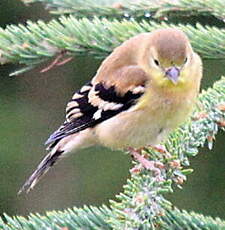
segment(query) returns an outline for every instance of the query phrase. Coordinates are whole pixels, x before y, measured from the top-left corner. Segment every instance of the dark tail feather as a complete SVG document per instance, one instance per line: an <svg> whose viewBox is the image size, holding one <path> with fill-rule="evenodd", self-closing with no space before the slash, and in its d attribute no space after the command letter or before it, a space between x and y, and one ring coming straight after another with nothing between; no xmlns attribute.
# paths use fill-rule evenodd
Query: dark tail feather
<svg viewBox="0 0 225 230"><path fill-rule="evenodd" d="M19 191L18 194L20 194L24 191L27 193L37 184L40 179L55 163L61 155L62 155L63 151L57 151L51 152L44 158L38 166L37 168L25 183Z"/></svg>

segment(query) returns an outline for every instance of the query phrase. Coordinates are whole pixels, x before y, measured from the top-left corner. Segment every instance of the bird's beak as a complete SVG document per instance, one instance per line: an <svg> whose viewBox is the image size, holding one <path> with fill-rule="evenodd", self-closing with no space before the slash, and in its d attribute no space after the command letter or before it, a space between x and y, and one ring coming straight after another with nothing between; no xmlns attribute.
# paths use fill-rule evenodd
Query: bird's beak
<svg viewBox="0 0 225 230"><path fill-rule="evenodd" d="M180 69L176 67L172 67L168 69L167 69L165 73L166 73L166 77L170 80L173 82L171 83L177 84L180 73Z"/></svg>

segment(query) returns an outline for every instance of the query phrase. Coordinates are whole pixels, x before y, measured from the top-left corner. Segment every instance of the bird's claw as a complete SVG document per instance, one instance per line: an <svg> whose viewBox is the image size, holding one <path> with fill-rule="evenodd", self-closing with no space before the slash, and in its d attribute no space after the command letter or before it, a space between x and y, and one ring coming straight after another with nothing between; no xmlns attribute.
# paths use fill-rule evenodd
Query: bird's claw
<svg viewBox="0 0 225 230"><path fill-rule="evenodd" d="M164 165L162 163L154 161L150 161L144 157L144 156L140 154L143 149L144 148L137 149L131 147L127 148L127 150L135 160L136 160L146 169L154 172L156 176L157 175L161 175L160 168L164 168Z"/></svg>

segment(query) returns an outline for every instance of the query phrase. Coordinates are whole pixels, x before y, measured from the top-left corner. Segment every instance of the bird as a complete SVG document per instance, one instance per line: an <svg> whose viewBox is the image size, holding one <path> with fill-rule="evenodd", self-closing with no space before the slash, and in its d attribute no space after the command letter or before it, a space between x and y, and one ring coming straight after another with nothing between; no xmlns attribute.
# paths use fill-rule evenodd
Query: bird
<svg viewBox="0 0 225 230"><path fill-rule="evenodd" d="M194 51L188 38L184 32L176 28L162 28L150 32L142 33L130 38L114 49L110 55L104 59L92 80L76 91L66 107L66 117L65 121L49 138L46 142L48 152L36 169L22 187L19 192L28 192L33 188L44 174L58 161L69 154L94 145L101 145L111 149L128 150L138 150L147 145L156 145L165 140L171 132L188 119L196 103L196 99L199 93L202 74L202 62L200 56ZM136 155L136 160L141 158ZM138 151L134 153L141 155Z"/></svg>

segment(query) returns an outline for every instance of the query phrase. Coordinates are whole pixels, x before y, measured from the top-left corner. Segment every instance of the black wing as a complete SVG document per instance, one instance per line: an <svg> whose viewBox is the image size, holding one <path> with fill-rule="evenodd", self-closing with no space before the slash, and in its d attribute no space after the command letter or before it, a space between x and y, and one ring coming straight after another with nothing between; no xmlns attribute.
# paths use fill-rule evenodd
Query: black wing
<svg viewBox="0 0 225 230"><path fill-rule="evenodd" d="M67 119L62 126L49 137L45 144L50 146L48 148L50 149L56 145L61 139L65 137L83 130L87 128L93 127L105 120L106 120L114 116L123 111L128 110L131 106L135 104L137 99L141 97L144 92L144 85L138 86L128 92L122 96L118 95L115 90L114 86L107 88L101 83L99 83L94 86L90 83L89 83L84 86L79 91L75 93L71 101L68 103L66 111L66 117Z"/></svg>

